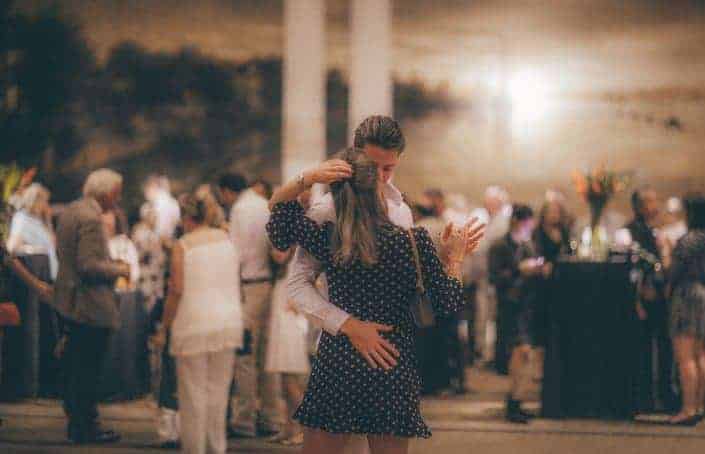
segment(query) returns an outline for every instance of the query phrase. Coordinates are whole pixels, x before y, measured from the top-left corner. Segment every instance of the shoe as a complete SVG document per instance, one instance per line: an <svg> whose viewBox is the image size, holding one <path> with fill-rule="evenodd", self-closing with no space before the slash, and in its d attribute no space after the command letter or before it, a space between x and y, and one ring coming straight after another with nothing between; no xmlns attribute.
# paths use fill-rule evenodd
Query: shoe
<svg viewBox="0 0 705 454"><path fill-rule="evenodd" d="M227 435L228 439L245 439L256 438L257 434L233 429L229 427L228 427L227 431Z"/></svg>
<svg viewBox="0 0 705 454"><path fill-rule="evenodd" d="M99 431L89 434L79 434L74 432L69 439L73 444L106 444L119 442L121 440L121 436L117 433L110 430Z"/></svg>
<svg viewBox="0 0 705 454"><path fill-rule="evenodd" d="M280 433L280 430L274 429L275 428L263 427L259 427L257 431L257 437L271 437Z"/></svg>
<svg viewBox="0 0 705 454"><path fill-rule="evenodd" d="M530 420L536 418L536 416L534 413L525 411L525 410L520 407L519 408L518 413L522 416Z"/></svg>
<svg viewBox="0 0 705 454"><path fill-rule="evenodd" d="M696 414L683 419L676 421L671 421L669 420L668 424L673 426L677 426L694 427L702 420L702 415Z"/></svg>
<svg viewBox="0 0 705 454"><path fill-rule="evenodd" d="M519 401L509 398L508 398L506 402L506 409L505 418L508 422L516 424L528 424L530 417L525 413L521 409Z"/></svg>
<svg viewBox="0 0 705 454"><path fill-rule="evenodd" d="M171 440L169 441L164 442L160 445L160 449L173 450L178 450L181 448L181 444L179 440Z"/></svg>
<svg viewBox="0 0 705 454"><path fill-rule="evenodd" d="M303 445L304 441L304 436L303 432L299 433L281 441L281 444L285 446L296 446Z"/></svg>

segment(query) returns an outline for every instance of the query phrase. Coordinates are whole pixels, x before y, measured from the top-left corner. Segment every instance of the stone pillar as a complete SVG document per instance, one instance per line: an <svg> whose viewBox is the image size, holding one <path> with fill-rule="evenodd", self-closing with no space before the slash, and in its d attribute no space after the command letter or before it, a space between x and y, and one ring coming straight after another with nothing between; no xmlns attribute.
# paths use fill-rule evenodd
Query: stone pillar
<svg viewBox="0 0 705 454"><path fill-rule="evenodd" d="M374 114L393 115L393 84L390 70L392 66L391 39L392 11L391 0L352 0L351 5L351 33L350 37L351 49L350 87L348 121L349 141L352 142L353 133L358 124L366 117Z"/></svg>
<svg viewBox="0 0 705 454"><path fill-rule="evenodd" d="M282 177L284 182L294 177L303 170L312 166L326 158L325 78L326 74L325 43L325 0L286 0L284 13L285 31L283 66L283 120L282 143Z"/></svg>

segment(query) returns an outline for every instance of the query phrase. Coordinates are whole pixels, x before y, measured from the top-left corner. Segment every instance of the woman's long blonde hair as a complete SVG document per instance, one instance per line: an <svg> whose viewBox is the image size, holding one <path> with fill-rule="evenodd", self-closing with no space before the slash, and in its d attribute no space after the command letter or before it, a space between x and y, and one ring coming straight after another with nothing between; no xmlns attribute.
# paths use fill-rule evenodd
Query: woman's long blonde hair
<svg viewBox="0 0 705 454"><path fill-rule="evenodd" d="M349 265L358 260L367 265L375 265L378 259L377 242L377 232L382 228L389 225L389 219L387 215L386 208L378 189L378 181L377 164L366 156L362 151L349 148L337 154L335 158L348 162L352 167L353 173L351 178L331 184L331 189L335 207L336 223L331 240L331 249L336 265Z"/></svg>

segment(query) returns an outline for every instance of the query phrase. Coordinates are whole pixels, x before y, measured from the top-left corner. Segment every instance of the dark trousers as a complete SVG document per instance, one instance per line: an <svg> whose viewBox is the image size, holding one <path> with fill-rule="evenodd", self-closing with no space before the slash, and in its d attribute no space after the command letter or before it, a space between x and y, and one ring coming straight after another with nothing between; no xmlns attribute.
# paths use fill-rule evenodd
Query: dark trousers
<svg viewBox="0 0 705 454"><path fill-rule="evenodd" d="M673 350L668 331L668 305L664 300L651 303L645 303L644 305L649 317L641 323L640 355L639 378L637 388L639 410L644 411L662 410L671 411L677 410L677 398L673 390Z"/></svg>
<svg viewBox="0 0 705 454"><path fill-rule="evenodd" d="M170 334L168 334L166 344L162 351L161 360L161 380L159 388L158 405L161 408L165 408L178 411L177 382L176 364L175 359L169 352L170 338Z"/></svg>
<svg viewBox="0 0 705 454"><path fill-rule="evenodd" d="M69 431L76 435L88 435L98 429L98 415L97 406L99 399L100 374L107 351L111 330L105 328L73 323L69 329L68 338L63 357L65 378L63 407L69 422Z"/></svg>

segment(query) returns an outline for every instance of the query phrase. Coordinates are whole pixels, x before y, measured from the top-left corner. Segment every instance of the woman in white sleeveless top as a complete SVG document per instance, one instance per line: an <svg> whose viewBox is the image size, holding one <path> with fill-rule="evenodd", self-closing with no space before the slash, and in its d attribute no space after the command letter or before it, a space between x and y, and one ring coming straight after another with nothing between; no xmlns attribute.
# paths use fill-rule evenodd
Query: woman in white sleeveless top
<svg viewBox="0 0 705 454"><path fill-rule="evenodd" d="M182 223L186 233L176 244L173 250L170 286L164 313L164 329L171 329L170 352L176 359L180 409L182 450L190 454L211 453L225 453L227 448L226 431L226 416L229 388L233 376L234 350L242 346L242 324L238 262L235 249L225 231L207 226L208 207L205 201L190 195L181 200ZM165 330L159 333L159 339L165 338Z"/></svg>

